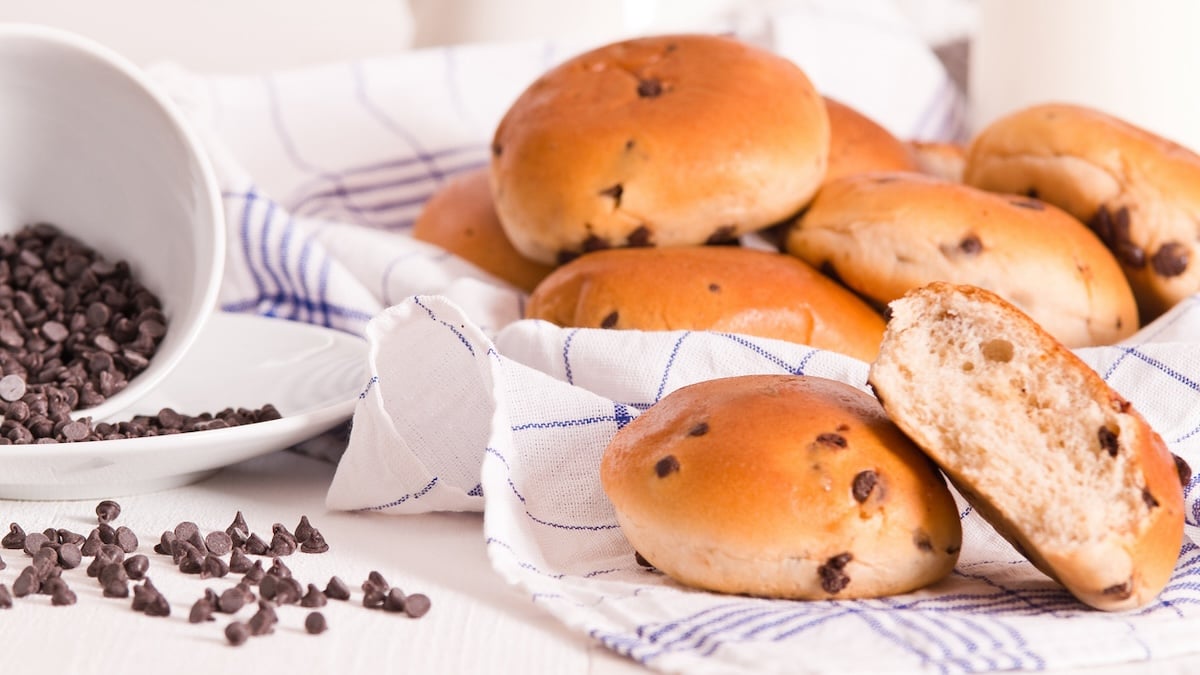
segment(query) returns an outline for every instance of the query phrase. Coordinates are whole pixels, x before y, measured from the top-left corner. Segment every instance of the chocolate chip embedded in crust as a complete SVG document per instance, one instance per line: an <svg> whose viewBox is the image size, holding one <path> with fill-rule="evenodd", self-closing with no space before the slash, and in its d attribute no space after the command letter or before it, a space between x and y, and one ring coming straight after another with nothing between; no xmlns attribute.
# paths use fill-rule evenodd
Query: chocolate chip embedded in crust
<svg viewBox="0 0 1200 675"><path fill-rule="evenodd" d="M708 290L713 293L717 293L721 291L721 286L716 283L709 283Z"/></svg>
<svg viewBox="0 0 1200 675"><path fill-rule="evenodd" d="M585 252L592 252L611 248L611 245L609 241L594 234L590 234L582 243L582 250Z"/></svg>
<svg viewBox="0 0 1200 675"><path fill-rule="evenodd" d="M913 542L917 549L923 552L933 552L933 545L928 533L918 529L913 534Z"/></svg>
<svg viewBox="0 0 1200 675"><path fill-rule="evenodd" d="M640 566L645 568L654 569L655 566L651 563L645 558L637 551L635 551L635 562Z"/></svg>
<svg viewBox="0 0 1200 675"><path fill-rule="evenodd" d="M712 245L716 246L727 245L736 245L738 241L736 234L738 228L734 225L722 225L715 230L705 241L705 245Z"/></svg>
<svg viewBox="0 0 1200 675"><path fill-rule="evenodd" d="M1143 501L1148 509L1153 509L1159 506L1159 502L1157 500L1148 489L1144 488L1142 494Z"/></svg>
<svg viewBox="0 0 1200 675"><path fill-rule="evenodd" d="M878 481L878 477L875 471L871 470L865 470L856 474L852 482L852 496L857 502L862 503L866 501L875 487Z"/></svg>
<svg viewBox="0 0 1200 675"><path fill-rule="evenodd" d="M1016 207L1039 211L1044 210L1044 206L1043 203L1034 199L1011 199L1009 203Z"/></svg>
<svg viewBox="0 0 1200 675"><path fill-rule="evenodd" d="M620 182L602 190L598 193L600 196L609 197L614 200L614 208L619 208L621 203L621 199L623 192L623 186Z"/></svg>
<svg viewBox="0 0 1200 675"><path fill-rule="evenodd" d="M847 441L843 435L836 433L827 433L829 432L818 435L816 439L816 443L822 445L832 446L839 449L847 447Z"/></svg>
<svg viewBox="0 0 1200 675"><path fill-rule="evenodd" d="M963 253L969 255L976 255L984 249L981 241L977 235L973 234L969 234L962 239L958 245L958 249Z"/></svg>
<svg viewBox="0 0 1200 675"><path fill-rule="evenodd" d="M1112 457L1116 457L1119 451L1118 435L1106 426L1101 426L1098 431L1098 436L1100 447L1108 453Z"/></svg>
<svg viewBox="0 0 1200 675"><path fill-rule="evenodd" d="M1102 241L1114 254L1122 264L1129 268L1140 269L1145 266L1145 251L1134 243L1130 236L1130 217L1128 208L1123 206L1119 208L1114 212L1102 204L1087 224L1099 237Z"/></svg>
<svg viewBox="0 0 1200 675"><path fill-rule="evenodd" d="M698 423L689 430L688 435L693 437L707 434L709 430L709 424L703 421Z"/></svg>
<svg viewBox="0 0 1200 675"><path fill-rule="evenodd" d="M648 247L653 246L652 235L650 228L643 224L639 226L627 235L626 240L627 246L635 248Z"/></svg>
<svg viewBox="0 0 1200 675"><path fill-rule="evenodd" d="M619 318L619 312L615 309L603 318L600 324L600 328L607 329L613 328L617 325Z"/></svg>
<svg viewBox="0 0 1200 675"><path fill-rule="evenodd" d="M579 257L580 253L564 249L557 252L556 259L558 265L564 265Z"/></svg>
<svg viewBox="0 0 1200 675"><path fill-rule="evenodd" d="M1177 242L1168 242L1159 248L1151 258L1153 268L1158 275L1169 278L1182 274L1186 271L1189 261L1189 252L1186 246Z"/></svg>
<svg viewBox="0 0 1200 675"><path fill-rule="evenodd" d="M1173 457L1179 478L1182 486L1186 487L1191 481L1192 472L1189 465L1182 457L1173 454Z"/></svg>
<svg viewBox="0 0 1200 675"><path fill-rule="evenodd" d="M844 571L845 566L854 558L848 551L829 558L818 570L822 589L831 594L836 594L845 588L851 579Z"/></svg>
<svg viewBox="0 0 1200 675"><path fill-rule="evenodd" d="M1132 585L1129 581L1107 587L1102 590L1102 595L1112 597L1121 600L1131 597L1133 592Z"/></svg>
<svg viewBox="0 0 1200 675"><path fill-rule="evenodd" d="M660 478L664 478L671 474L680 471L680 463L674 455L667 455L658 461L655 465L655 473Z"/></svg>
<svg viewBox="0 0 1200 675"><path fill-rule="evenodd" d="M637 93L640 98L653 98L657 97L663 93L663 87L661 81L655 78L639 79L637 89Z"/></svg>
<svg viewBox="0 0 1200 675"><path fill-rule="evenodd" d="M502 152L502 146L499 142L494 142L491 146L491 151L493 156L497 157L501 156Z"/></svg>

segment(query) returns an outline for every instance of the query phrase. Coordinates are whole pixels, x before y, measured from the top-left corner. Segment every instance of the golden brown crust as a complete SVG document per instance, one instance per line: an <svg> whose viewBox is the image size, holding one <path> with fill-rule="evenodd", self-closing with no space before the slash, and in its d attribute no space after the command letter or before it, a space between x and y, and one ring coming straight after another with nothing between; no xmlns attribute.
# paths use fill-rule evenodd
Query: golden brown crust
<svg viewBox="0 0 1200 675"><path fill-rule="evenodd" d="M843 353L864 361L874 358L884 327L883 318L858 298L798 260L784 254L736 247L682 247L658 249L614 249L587 254L557 269L532 292L526 307L526 317L546 320L562 326L649 330L715 330L787 340Z"/></svg>
<svg viewBox="0 0 1200 675"><path fill-rule="evenodd" d="M414 238L434 244L474 264L485 271L527 292L532 290L553 268L530 260L520 255L505 235L495 211L490 189L488 171L486 167L455 176L442 185L427 201L413 227L412 234Z"/></svg>
<svg viewBox="0 0 1200 675"><path fill-rule="evenodd" d="M1138 329L1137 312L1132 293L1115 260L1095 235L1081 223L1054 207L1026 197L999 195L917 174L891 173L853 175L825 186L788 236L786 250L836 278L861 296L882 305L902 296L906 291L936 280L979 285L1000 294L1039 321L1059 339L1072 347L1112 343L1130 335Z"/></svg>
<svg viewBox="0 0 1200 675"><path fill-rule="evenodd" d="M963 180L974 186L1000 192L1033 194L1060 207L1091 226L1115 253L1135 292L1144 322L1154 318L1200 288L1200 164L1200 156L1174 143L1104 113L1084 107L1060 104L1047 104L1024 109L993 122L970 143Z"/></svg>
<svg viewBox="0 0 1200 675"><path fill-rule="evenodd" d="M937 282L915 290L896 303L878 360L872 365L869 380L890 418L940 466L968 501L1022 554L1087 605L1106 610L1130 609L1150 603L1167 583L1177 561L1183 534L1183 492L1172 454L1143 417L1090 367L1023 313L993 293L976 287ZM982 402L967 393L985 366L964 367L967 346L982 339L1007 341L1009 348L997 365L1003 385L980 384L990 416L972 407ZM915 359L913 351L923 351L931 338L943 344L953 339L963 349L938 367ZM1043 410L1060 421L1052 427L1039 427L1036 420ZM1022 466L1038 480L1023 480L1007 472ZM1043 458L1048 451L1065 459L1058 463ZM1118 504L1108 516L1091 511ZM1075 437L1069 423L1077 420L1082 433ZM943 334L933 331L934 322L943 322Z"/></svg>
<svg viewBox="0 0 1200 675"><path fill-rule="evenodd" d="M662 571L685 584L721 592L808 599L869 597L906 592L934 582L952 570L962 541L956 506L940 474L886 417L874 398L848 385L810 376L750 375L702 382L671 393L617 433L606 450L601 465L601 484L614 505L624 533L638 552Z"/></svg>
<svg viewBox="0 0 1200 675"><path fill-rule="evenodd" d="M830 125L830 145L828 167L823 183L827 183L843 176L872 171L916 171L918 167L905 144L898 139L882 126L853 107L832 98L824 97Z"/></svg>
<svg viewBox="0 0 1200 675"><path fill-rule="evenodd" d="M806 204L825 173L829 138L828 119L823 102L803 72L789 60L735 39L708 35L671 35L635 39L611 44L573 58L544 74L519 96L499 124L493 140L492 179L498 214L511 241L526 257L552 265L585 251L622 246L680 246L732 238L785 220Z"/></svg>

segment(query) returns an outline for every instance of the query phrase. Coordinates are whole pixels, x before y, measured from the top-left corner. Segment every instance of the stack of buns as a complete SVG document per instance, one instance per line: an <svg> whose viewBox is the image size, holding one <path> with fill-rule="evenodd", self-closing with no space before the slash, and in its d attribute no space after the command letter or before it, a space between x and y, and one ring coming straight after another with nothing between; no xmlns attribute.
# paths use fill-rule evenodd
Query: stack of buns
<svg viewBox="0 0 1200 675"><path fill-rule="evenodd" d="M621 41L581 54L544 73L516 99L495 130L490 166L446 184L423 213L413 235L444 247L530 294L524 316L570 327L624 330L715 330L792 341L870 362L872 384L884 407L865 394L805 377L720 379L669 395L619 432L606 452L601 475L624 531L644 559L681 582L718 591L800 598L861 597L910 591L948 574L957 556L957 518L942 475L924 464L928 457L1029 560L1090 605L1107 610L1143 605L1162 589L1182 539L1182 497L1170 452L1140 416L1067 349L1118 342L1199 288L1200 158L1185 149L1094 110L1062 105L1038 106L998 121L966 145L899 139L863 113L819 93L795 63L731 37L669 34ZM1030 478L1029 467L1046 464L1046 475Z"/></svg>

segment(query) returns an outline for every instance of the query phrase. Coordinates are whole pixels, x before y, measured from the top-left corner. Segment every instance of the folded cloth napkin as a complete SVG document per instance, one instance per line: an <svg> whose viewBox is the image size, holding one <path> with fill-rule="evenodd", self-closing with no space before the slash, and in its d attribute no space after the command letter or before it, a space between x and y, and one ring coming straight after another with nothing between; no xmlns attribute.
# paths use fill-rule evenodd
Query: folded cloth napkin
<svg viewBox="0 0 1200 675"><path fill-rule="evenodd" d="M964 548L952 577L930 589L889 599L795 603L691 591L637 566L598 482L598 459L614 432L669 392L702 379L745 373L804 373L865 386L866 364L837 354L788 343L722 333L568 330L521 318L522 294L458 258L406 235L424 201L447 177L486 163L491 132L508 105L533 78L580 47L543 42L437 49L257 77L202 76L165 65L151 72L203 135L221 179L230 236L222 308L306 321L368 336L370 369L327 500L332 508L404 514L442 510L481 510L490 558L498 573L567 625L654 669L695 672L970 671L1047 668L1142 660L1200 651L1200 552L1195 545L1198 502L1189 485L1187 538L1172 582L1156 604L1136 612L1102 613L1086 609L1030 565L963 503ZM868 112L900 137L942 140L962 137L962 97L930 52L888 2L841 3L823 0L788 6L757 27L752 38L799 62L823 92ZM1200 369L1195 336L1200 334L1200 302L1192 298L1122 345L1078 351L1082 357L1142 410L1178 454L1200 467Z"/></svg>

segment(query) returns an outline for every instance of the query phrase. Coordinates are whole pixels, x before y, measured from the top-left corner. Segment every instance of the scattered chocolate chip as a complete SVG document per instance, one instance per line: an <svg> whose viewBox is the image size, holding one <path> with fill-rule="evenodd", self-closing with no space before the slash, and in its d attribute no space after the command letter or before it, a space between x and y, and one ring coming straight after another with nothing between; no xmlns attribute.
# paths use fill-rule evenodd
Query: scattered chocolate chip
<svg viewBox="0 0 1200 675"><path fill-rule="evenodd" d="M362 605L367 608L382 608L387 598L387 592L376 588L371 588L364 591Z"/></svg>
<svg viewBox="0 0 1200 675"><path fill-rule="evenodd" d="M32 557L37 550L41 548L43 544L49 543L50 539L43 533L39 532L33 532L26 535L23 541L23 549L26 554Z"/></svg>
<svg viewBox="0 0 1200 675"><path fill-rule="evenodd" d="M382 607L385 611L396 612L402 612L405 610L406 596L399 588L390 588L386 595Z"/></svg>
<svg viewBox="0 0 1200 675"><path fill-rule="evenodd" d="M257 555L264 555L268 553L269 548L264 540L255 533L252 533L247 539L245 543L245 550L248 554Z"/></svg>
<svg viewBox="0 0 1200 675"><path fill-rule="evenodd" d="M14 522L10 524L9 532L0 539L0 545L5 549L15 550L24 549L26 534L19 524Z"/></svg>
<svg viewBox="0 0 1200 675"><path fill-rule="evenodd" d="M250 630L244 623L235 621L227 625L224 630L225 637L231 645L239 646L245 643L250 638Z"/></svg>
<svg viewBox="0 0 1200 675"><path fill-rule="evenodd" d="M300 605L304 607L321 607L327 605L327 597L322 591L313 584L309 583L307 587L307 591L304 596L300 599Z"/></svg>
<svg viewBox="0 0 1200 675"><path fill-rule="evenodd" d="M253 564L249 557L245 554L243 550L239 548L234 548L231 553L229 563L229 571L233 573L243 574L249 571Z"/></svg>
<svg viewBox="0 0 1200 675"><path fill-rule="evenodd" d="M1110 457L1117 457L1119 450L1118 435L1106 426L1101 426L1098 431L1098 438L1101 449L1107 452Z"/></svg>
<svg viewBox="0 0 1200 675"><path fill-rule="evenodd" d="M221 558L211 553L204 558L199 574L202 579L209 578L220 578L226 576L229 572L228 564Z"/></svg>
<svg viewBox="0 0 1200 675"><path fill-rule="evenodd" d="M220 594L217 607L222 613L233 614L240 610L246 603L245 595L242 591L235 587L227 589Z"/></svg>
<svg viewBox="0 0 1200 675"><path fill-rule="evenodd" d="M77 596L75 592L64 585L56 588L51 595L51 604L54 606L67 606L76 604L77 600Z"/></svg>
<svg viewBox="0 0 1200 675"><path fill-rule="evenodd" d="M213 531L204 537L204 542L208 551L215 555L221 556L230 552L233 547L232 539L229 534L223 531Z"/></svg>
<svg viewBox="0 0 1200 675"><path fill-rule="evenodd" d="M822 589L831 594L836 594L845 588L851 580L844 570L845 566L854 558L848 551L829 558L818 570Z"/></svg>
<svg viewBox="0 0 1200 675"><path fill-rule="evenodd" d="M1169 242L1164 244L1152 255L1151 262L1154 270L1160 276L1168 278L1183 274L1187 269L1189 262L1189 249L1184 245L1178 242Z"/></svg>
<svg viewBox="0 0 1200 675"><path fill-rule="evenodd" d="M680 464L677 458L673 455L667 455L659 460L655 465L655 473L660 478L664 478L671 474L680 471Z"/></svg>
<svg viewBox="0 0 1200 675"><path fill-rule="evenodd" d="M4 584L0 582L0 609L8 609L13 607L13 597L8 587Z"/></svg>
<svg viewBox="0 0 1200 675"><path fill-rule="evenodd" d="M116 501L110 500L103 500L97 504L95 511L99 523L108 523L116 519L121 514L121 507Z"/></svg>
<svg viewBox="0 0 1200 675"><path fill-rule="evenodd" d="M431 601L427 596L421 593L415 593L406 597L404 612L411 618L419 618L425 615L431 609Z"/></svg>
<svg viewBox="0 0 1200 675"><path fill-rule="evenodd" d="M327 598L339 600L348 600L351 594L348 586L339 576L332 576L323 592Z"/></svg>
<svg viewBox="0 0 1200 675"><path fill-rule="evenodd" d="M288 578L292 577L292 572L282 560L277 557L272 560L271 567L266 572L267 575L273 576L279 578Z"/></svg>
<svg viewBox="0 0 1200 675"><path fill-rule="evenodd" d="M267 576L261 560L256 560L248 571L244 574L243 581L250 585L257 585Z"/></svg>
<svg viewBox="0 0 1200 675"><path fill-rule="evenodd" d="M294 535L297 542L302 543L308 539L314 529L306 515L302 515L294 531Z"/></svg>
<svg viewBox="0 0 1200 675"><path fill-rule="evenodd" d="M7 565L1 557L0 559L0 570L3 570L7 568Z"/></svg>
<svg viewBox="0 0 1200 675"><path fill-rule="evenodd" d="M709 429L709 424L705 421L701 421L692 427L688 432L688 436L695 437L702 436L708 433Z"/></svg>
<svg viewBox="0 0 1200 675"><path fill-rule="evenodd" d="M129 579L140 580L144 578L149 566L149 560L145 555L137 554L123 561L123 566Z"/></svg>
<svg viewBox="0 0 1200 675"><path fill-rule="evenodd" d="M325 632L327 628L326 620L322 613L313 611L307 615L304 623L306 632L310 634L319 634Z"/></svg>
<svg viewBox="0 0 1200 675"><path fill-rule="evenodd" d="M70 543L61 544L57 554L59 566L65 569L73 569L77 567L81 564L83 556L78 545Z"/></svg>
<svg viewBox="0 0 1200 675"><path fill-rule="evenodd" d="M320 531L314 528L308 538L300 544L300 552L314 554L328 552L329 546Z"/></svg>
<svg viewBox="0 0 1200 675"><path fill-rule="evenodd" d="M248 623L248 627L251 635L258 636L273 633L274 627L278 622L278 617L273 607L268 603L264 601L260 601L258 605L259 609L251 618Z"/></svg>
<svg viewBox="0 0 1200 675"><path fill-rule="evenodd" d="M874 470L864 470L855 475L852 482L852 496L857 502L862 503L867 500L878 482L878 476Z"/></svg>
<svg viewBox="0 0 1200 675"><path fill-rule="evenodd" d="M133 553L137 548L139 543L135 533L129 528L125 526L121 526L115 529L114 539L114 543L120 547L126 553Z"/></svg>
<svg viewBox="0 0 1200 675"><path fill-rule="evenodd" d="M390 585L380 572L373 570L369 572L367 580L363 583L363 590L367 590L368 587L370 587L385 591L389 589Z"/></svg>
<svg viewBox="0 0 1200 675"><path fill-rule="evenodd" d="M600 323L600 328L607 329L612 329L617 325L619 318L619 314L617 310L614 310L605 316Z"/></svg>
<svg viewBox="0 0 1200 675"><path fill-rule="evenodd" d="M173 543L176 539L173 531L164 531L160 538L160 542L153 547L153 552L163 555L172 555ZM98 542L98 531L93 531L97 536Z"/></svg>
<svg viewBox="0 0 1200 675"><path fill-rule="evenodd" d="M32 566L25 566L13 583L12 592L15 597L21 598L38 592L41 587L41 582L38 578L36 569Z"/></svg>
<svg viewBox="0 0 1200 675"><path fill-rule="evenodd" d="M277 584L273 599L277 605L295 604L299 602L304 595L304 589L300 582L296 579L291 577L280 578Z"/></svg>
<svg viewBox="0 0 1200 675"><path fill-rule="evenodd" d="M213 614L214 608L210 601L206 598L201 598L194 603L190 610L188 619L189 623L201 623L215 620Z"/></svg>
<svg viewBox="0 0 1200 675"><path fill-rule="evenodd" d="M20 399L25 395L26 389L26 383L24 378L15 374L10 374L0 378L0 399L7 401L16 401Z"/></svg>
<svg viewBox="0 0 1200 675"><path fill-rule="evenodd" d="M64 544L70 543L81 547L86 541L86 539L83 535L61 528L57 530L56 529L58 542Z"/></svg>

